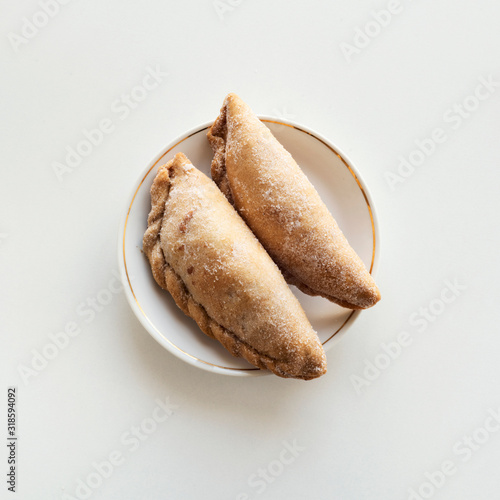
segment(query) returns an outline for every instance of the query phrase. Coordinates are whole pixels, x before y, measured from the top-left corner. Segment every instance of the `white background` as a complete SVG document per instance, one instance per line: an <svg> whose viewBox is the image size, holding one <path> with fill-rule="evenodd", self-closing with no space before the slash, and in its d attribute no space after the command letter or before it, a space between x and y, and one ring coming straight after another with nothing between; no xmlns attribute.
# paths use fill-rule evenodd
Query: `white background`
<svg viewBox="0 0 500 500"><path fill-rule="evenodd" d="M500 433L488 415L499 408L500 344L498 335L499 165L500 88L496 86L468 117L457 120L453 106L473 95L481 77L500 82L500 3L496 0L402 1L386 27L368 26L376 35L348 59L340 44L353 44L357 27L363 28L389 1L329 0L311 2L250 0L214 3L210 1L71 1L19 47L13 40L40 9L36 1L1 2L0 135L2 147L0 186L0 341L1 371L0 436L6 436L6 386L18 387L18 492L6 492L7 448L2 442L0 498L39 499L84 498L76 486L115 450L123 455L122 463L89 494L91 499L242 499L387 500L408 499L444 461L454 462L454 474L443 479L440 489L423 485L422 494L440 500L499 500ZM91 318L78 307L107 288L117 268L117 232L132 188L144 167L172 138L216 116L226 93L234 90L259 113L292 119L320 132L340 146L360 170L372 193L381 224L382 247L377 280L384 298L374 309L364 312L342 341L328 353L329 373L317 381L305 382L270 377L240 378L215 375L187 365L160 347L138 323L121 292ZM58 179L53 166L105 117L115 128L78 166ZM397 172L400 154L407 157L436 128L444 129L446 140L392 190L386 172ZM364 377L363 370L404 330L413 342L381 373L357 391L352 376ZM157 66L167 75L124 120L112 105ZM32 369L33 350L40 352L71 321L82 330L47 366L22 377L23 366ZM134 450L122 440L152 415L158 402L168 397L177 408ZM449 305L438 302L446 279L466 287ZM436 314L433 321L409 322L432 302ZM481 443L470 457L460 441L473 434ZM295 441L300 449L293 461L283 450ZM271 480L255 481L262 468Z"/></svg>

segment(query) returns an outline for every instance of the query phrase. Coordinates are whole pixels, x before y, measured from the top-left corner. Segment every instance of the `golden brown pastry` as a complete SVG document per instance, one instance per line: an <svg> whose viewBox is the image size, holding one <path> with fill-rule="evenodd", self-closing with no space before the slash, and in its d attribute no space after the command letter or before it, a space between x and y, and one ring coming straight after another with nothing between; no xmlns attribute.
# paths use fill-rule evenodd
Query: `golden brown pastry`
<svg viewBox="0 0 500 500"><path fill-rule="evenodd" d="M236 209L280 268L287 281L309 295L320 295L342 306L353 309L363 309L373 306L380 298L380 293L372 277L341 231L314 188L292 157L244 102L236 94L229 94L225 100L219 116L207 134L214 153L212 165L212 178Z"/></svg>
<svg viewBox="0 0 500 500"><path fill-rule="evenodd" d="M143 248L149 260L155 280L161 287L170 292L176 303L184 313L194 319L204 333L218 340L235 356L241 356L258 368L267 368L279 376L306 379L316 378L326 372L326 358L322 347L301 306L288 287L279 270L241 218L212 181L193 166L183 154L179 153L159 170L151 188L152 208L148 218L148 227L143 240Z"/></svg>

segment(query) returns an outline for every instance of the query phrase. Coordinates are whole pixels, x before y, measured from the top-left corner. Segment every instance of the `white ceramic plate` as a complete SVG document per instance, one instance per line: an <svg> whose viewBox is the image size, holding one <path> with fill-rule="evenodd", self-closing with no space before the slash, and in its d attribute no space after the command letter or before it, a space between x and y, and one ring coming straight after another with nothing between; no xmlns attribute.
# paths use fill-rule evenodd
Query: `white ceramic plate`
<svg viewBox="0 0 500 500"><path fill-rule="evenodd" d="M164 347L172 353L190 364L210 371L228 375L245 376L270 373L253 367L243 359L233 357L216 341L204 335L194 322L179 310L170 295L155 283L146 256L141 252L143 235L147 226L147 218L150 208L150 187L157 171L157 167L165 163L178 152L184 152L194 165L210 177L210 166L213 155L205 134L212 123L208 123L195 128L171 143L145 169L134 188L125 210L124 219L120 232L118 249L120 270L127 298L134 312L147 331ZM353 247L373 274L376 268L379 244L378 227L372 200L359 174L349 160L329 141L305 127L286 121L268 117L260 118L296 160L317 190ZM325 348L330 349L354 322L360 312L345 309L319 297L310 297L292 287Z"/></svg>

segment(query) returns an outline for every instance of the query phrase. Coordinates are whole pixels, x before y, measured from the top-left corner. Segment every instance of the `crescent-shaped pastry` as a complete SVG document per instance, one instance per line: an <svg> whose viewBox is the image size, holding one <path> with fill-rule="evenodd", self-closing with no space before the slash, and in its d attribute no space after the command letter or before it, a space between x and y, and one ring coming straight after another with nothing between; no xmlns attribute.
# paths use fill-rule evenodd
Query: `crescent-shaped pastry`
<svg viewBox="0 0 500 500"><path fill-rule="evenodd" d="M288 287L278 268L241 218L212 181L193 166L181 152L159 170L151 188L151 211L148 218L148 227L143 240L143 249L149 260L155 280L163 289L168 290L181 310L195 320L204 333L218 340L233 356L241 356L258 368L268 368L278 376L305 379L317 378L326 372L326 357L322 347L300 304Z"/></svg>
<svg viewBox="0 0 500 500"><path fill-rule="evenodd" d="M372 277L339 228L336 222L312 185L292 157L244 102L236 94L229 94L225 100L219 116L206 134L214 152L212 167L212 178L236 209L282 271L287 281L309 295L320 295L344 307L355 309L363 309L373 306L380 298L380 293Z"/></svg>

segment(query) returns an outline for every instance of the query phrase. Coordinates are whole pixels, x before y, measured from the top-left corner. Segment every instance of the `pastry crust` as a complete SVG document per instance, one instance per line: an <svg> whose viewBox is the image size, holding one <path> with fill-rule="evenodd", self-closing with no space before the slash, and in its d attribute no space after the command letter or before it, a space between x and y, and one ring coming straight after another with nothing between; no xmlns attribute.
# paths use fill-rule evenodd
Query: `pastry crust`
<svg viewBox="0 0 500 500"><path fill-rule="evenodd" d="M204 333L217 340L234 356L240 356L259 368L267 368L279 376L306 379L316 378L326 372L326 359L323 349L302 308L291 292L278 269L252 233L213 182L193 166L183 154L179 153L175 158L160 168L151 188L151 211L148 218L148 227L143 240L143 249L149 260L155 280L163 288L169 291L180 309L195 320Z"/></svg>
<svg viewBox="0 0 500 500"><path fill-rule="evenodd" d="M219 116L209 130L207 136L214 152L212 167L212 178L236 209L279 267L288 282L296 286L306 294L322 296L344 307L355 309L363 309L373 306L380 298L380 293L372 277L345 237L312 185L292 157L244 102L236 94L229 94L225 100Z"/></svg>

